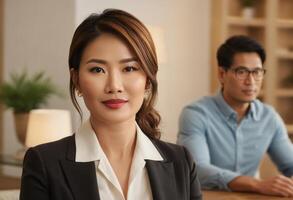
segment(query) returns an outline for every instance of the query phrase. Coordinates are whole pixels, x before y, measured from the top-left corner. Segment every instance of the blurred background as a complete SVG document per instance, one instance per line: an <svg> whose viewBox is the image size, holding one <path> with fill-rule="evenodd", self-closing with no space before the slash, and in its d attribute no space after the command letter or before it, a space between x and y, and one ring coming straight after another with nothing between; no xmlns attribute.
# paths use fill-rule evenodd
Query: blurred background
<svg viewBox="0 0 293 200"><path fill-rule="evenodd" d="M212 94L218 90L217 69L215 54L217 47L228 37L235 34L246 34L256 39L265 47L268 57L265 66L267 70L263 88L260 95L260 99L274 106L285 121L289 134L293 134L293 4L293 0L167 0L49 0L0 0L0 81L10 80L10 74L27 70L27 74L34 74L42 70L64 94L62 98L53 95L48 101L44 108L65 109L70 111L73 132L79 127L80 123L79 117L71 103L68 90L69 86L69 73L67 61L70 43L75 29L82 20L92 13L100 12L107 8L117 8L130 12L142 21L150 30L153 36L157 47L159 59L159 94L156 107L162 116L162 139L171 142L176 142L178 119L183 106L203 96ZM13 118L13 111L2 106L0 118L0 152L5 155L12 155L23 145L17 140ZM5 169L8 174L15 173Z"/></svg>

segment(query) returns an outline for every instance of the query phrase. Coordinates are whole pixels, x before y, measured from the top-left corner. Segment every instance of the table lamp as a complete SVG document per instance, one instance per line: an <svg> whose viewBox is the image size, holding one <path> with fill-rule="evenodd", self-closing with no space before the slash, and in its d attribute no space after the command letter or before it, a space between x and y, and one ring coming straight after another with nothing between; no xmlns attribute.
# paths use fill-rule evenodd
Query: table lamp
<svg viewBox="0 0 293 200"><path fill-rule="evenodd" d="M30 112L28 123L26 140L25 143L26 147L32 147L41 144L58 140L67 136L72 135L71 124L70 112L68 110L48 109L35 109Z"/></svg>

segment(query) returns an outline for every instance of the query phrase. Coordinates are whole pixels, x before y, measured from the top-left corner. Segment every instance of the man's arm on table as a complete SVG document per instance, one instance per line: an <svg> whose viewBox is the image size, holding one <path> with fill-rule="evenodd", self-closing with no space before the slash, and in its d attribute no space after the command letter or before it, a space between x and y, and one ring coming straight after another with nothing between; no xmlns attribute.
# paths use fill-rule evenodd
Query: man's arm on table
<svg viewBox="0 0 293 200"><path fill-rule="evenodd" d="M204 135L206 130L206 126L205 124L207 119L201 114L203 113L198 113L193 110L187 109L185 108L180 117L178 143L183 145L187 147L195 160L198 166L198 171L199 179L203 189L222 189L236 191L255 192L263 194L271 195L284 196L292 196L293 186L292 179L282 176L273 177L273 178L265 180L258 180L252 177L246 176L242 176L232 171L220 168L210 164L210 160L209 149Z"/></svg>
<svg viewBox="0 0 293 200"><path fill-rule="evenodd" d="M231 180L240 175L240 174L224 169L218 167L210 164L210 154L208 146L206 141L205 134L207 127L208 119L200 108L192 108L186 107L181 114L179 122L179 129L178 144L184 145L189 151L196 162L198 169L198 175L202 188L207 189L218 189L229 190L228 184Z"/></svg>
<svg viewBox="0 0 293 200"><path fill-rule="evenodd" d="M285 176L281 175L277 176L264 180L258 180L251 177L244 176L240 176L232 180L229 184L230 188L235 191L250 191L269 195L273 195L289 197L293 197L293 179L289 177L293 176L293 147L291 142L288 137L287 131L283 122L276 112L276 117L274 121L275 125L275 134L269 147L268 152L271 158L278 167L279 171L281 171Z"/></svg>
<svg viewBox="0 0 293 200"><path fill-rule="evenodd" d="M265 180L258 180L252 177L246 176L239 176L232 180L228 185L228 186L232 191L247 192L254 192L269 195L271 195L289 197L293 197L293 179L291 178L286 177L282 175L278 175L280 176L273 177Z"/></svg>

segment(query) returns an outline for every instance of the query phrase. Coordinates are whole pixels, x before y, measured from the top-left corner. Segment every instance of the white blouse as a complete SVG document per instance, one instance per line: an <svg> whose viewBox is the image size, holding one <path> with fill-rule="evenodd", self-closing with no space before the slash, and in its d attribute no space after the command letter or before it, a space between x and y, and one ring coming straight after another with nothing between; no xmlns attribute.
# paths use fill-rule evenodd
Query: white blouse
<svg viewBox="0 0 293 200"><path fill-rule="evenodd" d="M102 149L93 129L92 128L89 120L82 125L76 134L75 138L76 140L76 155L75 162L88 162L95 161L96 167L96 173L100 198L102 200L136 200L141 199L148 200L152 200L152 193L150 185L149 179L145 165L145 159L151 160L162 161L163 159L159 152L150 140L141 130L137 124L137 136L135 149L131 167L129 181L127 197L124 196L122 189L116 176L103 150Z"/></svg>

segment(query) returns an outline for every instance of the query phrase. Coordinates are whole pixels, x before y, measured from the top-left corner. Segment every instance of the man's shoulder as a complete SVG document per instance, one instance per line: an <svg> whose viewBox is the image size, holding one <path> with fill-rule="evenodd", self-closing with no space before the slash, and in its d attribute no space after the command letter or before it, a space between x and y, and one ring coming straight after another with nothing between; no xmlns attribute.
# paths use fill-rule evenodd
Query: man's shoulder
<svg viewBox="0 0 293 200"><path fill-rule="evenodd" d="M257 99L253 101L253 103L255 106L256 111L261 115L275 114L277 113L273 106L270 105L261 101L258 99Z"/></svg>
<svg viewBox="0 0 293 200"><path fill-rule="evenodd" d="M212 104L214 104L215 98L214 96L206 96L202 97L193 101L185 106L185 108L207 108Z"/></svg>
<svg viewBox="0 0 293 200"><path fill-rule="evenodd" d="M198 99L196 100L187 105L183 108L183 113L191 112L194 113L194 112L198 112L202 114L206 114L211 112L215 113L213 112L217 109L215 101L215 96L205 96Z"/></svg>

